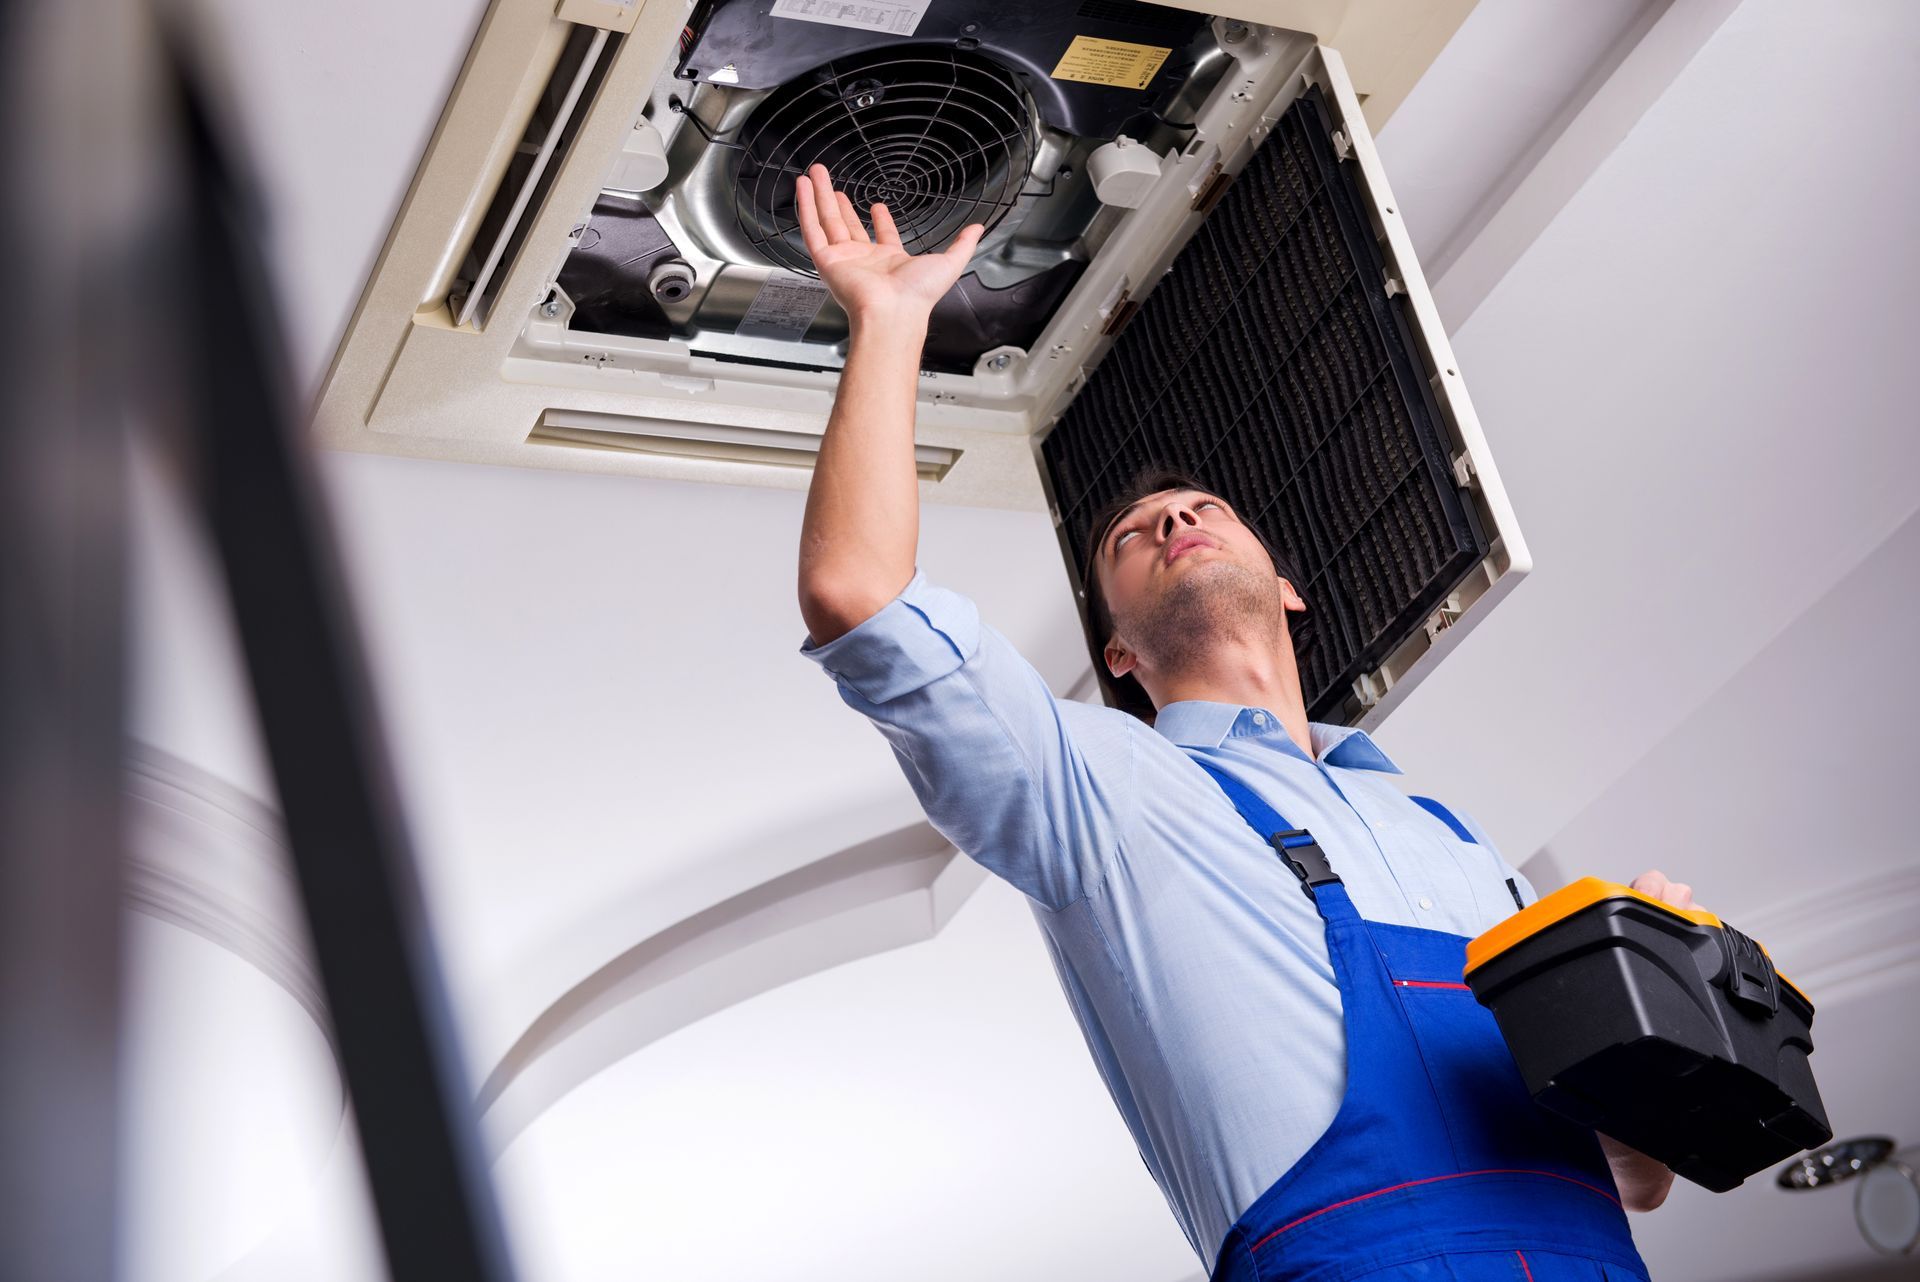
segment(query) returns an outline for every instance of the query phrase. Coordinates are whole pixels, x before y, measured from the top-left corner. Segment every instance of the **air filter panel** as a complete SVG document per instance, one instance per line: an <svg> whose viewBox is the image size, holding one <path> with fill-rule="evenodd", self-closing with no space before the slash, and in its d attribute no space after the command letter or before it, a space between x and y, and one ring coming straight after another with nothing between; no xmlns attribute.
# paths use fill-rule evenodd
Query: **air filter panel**
<svg viewBox="0 0 1920 1282"><path fill-rule="evenodd" d="M1431 643L1460 587L1487 558L1493 539L1455 472L1453 436L1429 382L1430 345L1420 343L1403 282L1393 278L1376 237L1352 144L1317 86L1295 98L1039 447L1075 582L1088 572L1081 560L1095 512L1146 464L1162 462L1193 474L1215 488L1290 559L1309 612L1294 624L1309 715L1318 720L1361 721L1393 676L1391 660L1413 640ZM1140 691L1130 683L1108 691L1116 703L1140 705Z"/></svg>

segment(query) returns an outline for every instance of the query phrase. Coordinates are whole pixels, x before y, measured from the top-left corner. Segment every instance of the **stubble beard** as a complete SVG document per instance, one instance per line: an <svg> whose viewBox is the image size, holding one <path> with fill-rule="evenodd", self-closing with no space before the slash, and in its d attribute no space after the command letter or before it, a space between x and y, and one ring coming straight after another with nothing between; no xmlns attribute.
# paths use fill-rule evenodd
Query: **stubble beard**
<svg viewBox="0 0 1920 1282"><path fill-rule="evenodd" d="M1155 599L1116 616L1117 630L1132 641L1132 649L1159 672L1178 672L1199 666L1223 638L1238 636L1278 642L1283 625L1280 579L1224 559L1189 568Z"/></svg>

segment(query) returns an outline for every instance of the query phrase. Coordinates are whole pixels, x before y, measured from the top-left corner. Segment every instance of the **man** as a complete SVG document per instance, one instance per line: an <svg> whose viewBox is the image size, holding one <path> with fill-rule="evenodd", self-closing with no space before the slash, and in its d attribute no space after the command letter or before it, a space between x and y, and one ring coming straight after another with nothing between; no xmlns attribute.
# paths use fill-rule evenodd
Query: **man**
<svg viewBox="0 0 1920 1282"><path fill-rule="evenodd" d="M1645 1278L1621 1208L1650 1209L1664 1198L1672 1174L1653 1160L1566 1123L1531 1103L1491 1020L1460 984L1464 941L1509 914L1531 889L1475 828L1393 786L1397 768L1363 732L1307 721L1287 615L1308 608L1256 532L1195 479L1148 475L1095 522L1088 596L1109 677L1138 683L1156 711L1150 724L1119 710L1054 699L1033 668L956 593L929 584L916 566L918 495L912 436L919 356L931 307L964 271L983 229L969 225L944 252L909 256L884 205L871 206L872 235L818 164L796 182L797 215L814 264L851 321L850 348L808 496L799 555L799 605L810 635L801 647L888 739L931 822L960 849L1026 894L1098 1069L1186 1235L1216 1279ZM1692 892L1654 872L1634 885L1684 907Z"/></svg>

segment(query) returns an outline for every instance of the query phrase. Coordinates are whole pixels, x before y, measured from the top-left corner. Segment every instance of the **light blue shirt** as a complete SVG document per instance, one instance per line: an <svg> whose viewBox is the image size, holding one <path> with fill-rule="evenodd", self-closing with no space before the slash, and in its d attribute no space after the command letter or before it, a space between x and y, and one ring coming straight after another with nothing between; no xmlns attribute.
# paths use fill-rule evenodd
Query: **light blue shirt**
<svg viewBox="0 0 1920 1282"><path fill-rule="evenodd" d="M897 598L839 639L800 650L834 677L844 701L870 719L888 741L930 821L953 845L1028 895L1061 984L1100 1072L1146 1163L1203 1264L1247 1206L1295 1163L1332 1121L1345 1089L1342 1013L1319 916L1298 882L1194 760L1214 762L1246 782L1294 824L1312 831L1365 918L1474 936L1516 910L1505 879L1514 878L1530 904L1533 891L1458 808L1451 807L1481 844L1466 843L1396 786L1399 769L1363 731L1314 723L1310 759L1268 710L1192 700L1167 705L1152 727L1119 710L1055 698L1033 668L963 595L930 584L919 570Z"/></svg>

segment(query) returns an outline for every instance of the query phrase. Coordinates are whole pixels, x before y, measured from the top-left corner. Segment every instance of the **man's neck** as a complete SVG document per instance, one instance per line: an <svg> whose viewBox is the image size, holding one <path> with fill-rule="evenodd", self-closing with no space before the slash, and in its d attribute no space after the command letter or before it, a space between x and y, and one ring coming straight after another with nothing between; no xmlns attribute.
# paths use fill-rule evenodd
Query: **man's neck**
<svg viewBox="0 0 1920 1282"><path fill-rule="evenodd" d="M1297 668L1291 654L1279 654L1274 644L1225 641L1212 648L1203 667L1168 675L1156 684L1159 707L1188 699L1264 708L1273 713L1301 751L1314 760L1315 754Z"/></svg>

